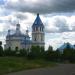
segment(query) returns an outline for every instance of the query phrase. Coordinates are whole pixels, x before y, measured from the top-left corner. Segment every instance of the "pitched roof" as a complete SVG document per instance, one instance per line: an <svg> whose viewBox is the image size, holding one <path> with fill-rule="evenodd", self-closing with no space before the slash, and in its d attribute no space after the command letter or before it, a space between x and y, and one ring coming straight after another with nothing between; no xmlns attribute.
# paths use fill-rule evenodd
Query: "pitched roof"
<svg viewBox="0 0 75 75"><path fill-rule="evenodd" d="M67 42L68 43L65 43L58 48L59 51L62 52L64 52L62 51L66 48L71 48L75 49L74 45L71 44Z"/></svg>
<svg viewBox="0 0 75 75"><path fill-rule="evenodd" d="M44 26L40 18L39 13L38 13L36 18L32 26L32 27L39 26L37 27L41 26L44 27Z"/></svg>

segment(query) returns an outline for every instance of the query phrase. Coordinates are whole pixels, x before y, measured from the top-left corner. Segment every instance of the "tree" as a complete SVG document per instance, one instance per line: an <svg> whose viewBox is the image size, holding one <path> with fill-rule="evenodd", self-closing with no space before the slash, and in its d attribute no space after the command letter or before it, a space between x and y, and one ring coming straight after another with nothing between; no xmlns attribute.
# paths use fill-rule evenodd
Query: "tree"
<svg viewBox="0 0 75 75"><path fill-rule="evenodd" d="M40 47L40 58L45 58L45 48L44 47Z"/></svg>
<svg viewBox="0 0 75 75"><path fill-rule="evenodd" d="M67 42L67 47L64 49L63 54L63 58L64 60L73 61L75 53L74 55L74 49L70 47L70 46Z"/></svg>
<svg viewBox="0 0 75 75"><path fill-rule="evenodd" d="M13 54L12 49L11 51L11 47L8 48L4 50L4 55L7 56L12 56Z"/></svg>
<svg viewBox="0 0 75 75"><path fill-rule="evenodd" d="M27 53L26 49L21 49L20 52L20 56L27 56Z"/></svg>
<svg viewBox="0 0 75 75"><path fill-rule="evenodd" d="M59 50L55 50L57 51L54 51L54 57L55 61L61 61L61 56L62 54Z"/></svg>
<svg viewBox="0 0 75 75"><path fill-rule="evenodd" d="M33 59L41 57L40 56L40 51L41 53L40 46L32 46L28 55L28 58Z"/></svg>
<svg viewBox="0 0 75 75"><path fill-rule="evenodd" d="M53 47L51 46L49 46L48 49L48 51L51 51L49 52L53 51Z"/></svg>
<svg viewBox="0 0 75 75"><path fill-rule="evenodd" d="M49 46L47 51L45 51L45 59L47 60L51 60L51 62L54 58L54 54L53 47L51 46Z"/></svg>
<svg viewBox="0 0 75 75"><path fill-rule="evenodd" d="M0 56L3 56L4 52L3 53L2 41L0 41Z"/></svg>

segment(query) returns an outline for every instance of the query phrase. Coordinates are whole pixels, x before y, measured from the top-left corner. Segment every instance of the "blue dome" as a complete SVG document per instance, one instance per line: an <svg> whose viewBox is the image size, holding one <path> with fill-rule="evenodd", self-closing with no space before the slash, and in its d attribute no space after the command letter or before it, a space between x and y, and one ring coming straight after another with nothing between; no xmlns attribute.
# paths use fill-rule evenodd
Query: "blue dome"
<svg viewBox="0 0 75 75"><path fill-rule="evenodd" d="M27 37L28 39L29 36L21 33L19 34L14 33L14 34L9 35L5 36L8 38L9 37Z"/></svg>
<svg viewBox="0 0 75 75"><path fill-rule="evenodd" d="M19 34L13 33L15 34L9 36L14 37L25 37L25 35L23 34Z"/></svg>
<svg viewBox="0 0 75 75"><path fill-rule="evenodd" d="M44 27L44 26L39 16L39 14L37 14L37 16L32 26L33 27Z"/></svg>

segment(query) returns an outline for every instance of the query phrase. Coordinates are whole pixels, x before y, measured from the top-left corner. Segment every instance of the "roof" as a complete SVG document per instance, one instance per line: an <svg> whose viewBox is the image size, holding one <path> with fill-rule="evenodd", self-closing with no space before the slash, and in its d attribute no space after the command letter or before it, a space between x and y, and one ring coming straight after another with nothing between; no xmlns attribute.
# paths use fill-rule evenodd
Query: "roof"
<svg viewBox="0 0 75 75"><path fill-rule="evenodd" d="M13 33L15 34L9 35L6 36L9 37L9 36L12 37L22 37L31 38L29 36L21 33L19 34Z"/></svg>
<svg viewBox="0 0 75 75"><path fill-rule="evenodd" d="M22 34L18 34L14 33L14 34L9 36L14 37L24 37L26 35Z"/></svg>
<svg viewBox="0 0 75 75"><path fill-rule="evenodd" d="M31 44L32 41L30 39L28 40L24 39L21 43L22 44Z"/></svg>
<svg viewBox="0 0 75 75"><path fill-rule="evenodd" d="M58 48L59 51L64 52L62 51L66 48L71 48L75 49L74 45L71 44L67 42L68 43L65 43Z"/></svg>
<svg viewBox="0 0 75 75"><path fill-rule="evenodd" d="M39 27L44 27L44 26L40 18L39 13L38 13L36 18L32 26L33 27L37 26L37 27L41 26Z"/></svg>

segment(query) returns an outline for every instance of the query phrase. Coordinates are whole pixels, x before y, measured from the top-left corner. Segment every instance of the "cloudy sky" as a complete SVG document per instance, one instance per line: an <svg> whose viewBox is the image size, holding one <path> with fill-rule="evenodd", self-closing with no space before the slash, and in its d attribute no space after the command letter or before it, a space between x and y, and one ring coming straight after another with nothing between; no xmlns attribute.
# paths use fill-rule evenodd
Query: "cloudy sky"
<svg viewBox="0 0 75 75"><path fill-rule="evenodd" d="M30 32L29 33L31 37L31 27L36 17L36 14L39 13L40 13L40 16L45 27L45 34L46 50L48 46L51 45L54 47L55 50L57 48L65 42L69 42L73 44L75 44L75 0L0 0L0 40L2 40L4 44L5 42L5 37L9 28L10 29L13 31L15 30L15 27L18 22L19 21L21 25L21 29L24 34L26 32L24 31L28 28Z"/></svg>

